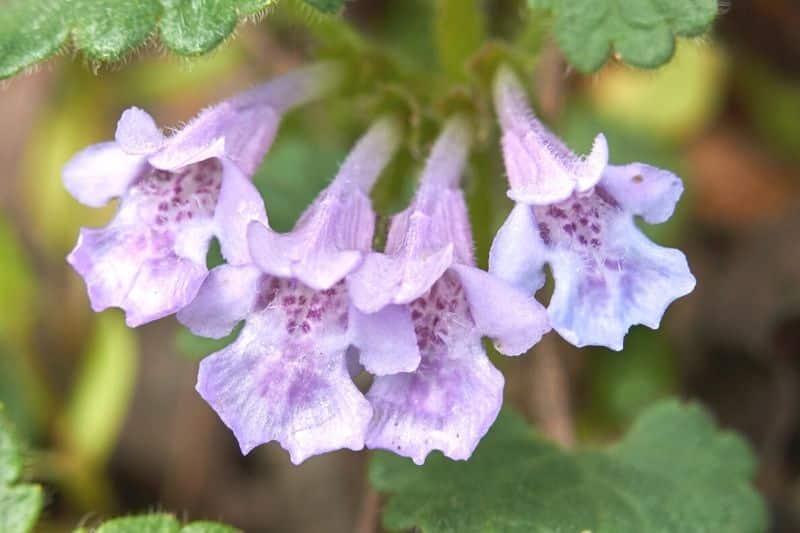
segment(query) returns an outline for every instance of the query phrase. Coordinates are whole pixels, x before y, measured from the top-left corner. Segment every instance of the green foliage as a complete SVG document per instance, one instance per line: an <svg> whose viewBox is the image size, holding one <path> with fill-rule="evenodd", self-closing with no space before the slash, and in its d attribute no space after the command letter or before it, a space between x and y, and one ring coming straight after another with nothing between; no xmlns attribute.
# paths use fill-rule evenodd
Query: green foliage
<svg viewBox="0 0 800 533"><path fill-rule="evenodd" d="M199 360L213 353L222 349L234 341L238 336L243 323L238 326L228 335L220 339L206 338L194 335L186 328L180 328L175 339L176 345L179 351L191 359Z"/></svg>
<svg viewBox="0 0 800 533"><path fill-rule="evenodd" d="M480 47L483 43L486 31L486 22L481 9L476 0L437 0L435 24L436 40L440 63L444 70L455 77L463 76L466 72L467 61Z"/></svg>
<svg viewBox="0 0 800 533"><path fill-rule="evenodd" d="M322 12L327 13L336 13L341 9L345 2L345 0L305 0L306 3L311 6Z"/></svg>
<svg viewBox="0 0 800 533"><path fill-rule="evenodd" d="M701 408L667 400L645 411L622 441L605 451L563 451L539 436L517 416L504 412L468 462L453 462L438 454L429 458L425 466L416 468L409 460L386 453L377 454L370 468L370 480L379 490L392 494L383 516L384 525L391 530L418 527L424 533L515 532L559 533L563 532L622 533L704 533L721 530L730 533L760 533L766 529L764 505L750 483L754 468L753 457L739 436L717 430L708 415Z"/></svg>
<svg viewBox="0 0 800 533"><path fill-rule="evenodd" d="M136 334L132 329L126 327L120 314L116 312L107 312L98 315L94 332L83 358L83 364L66 410L68 432L67 437L70 448L86 464L101 464L111 451L127 411L136 377L136 368L138 360L138 344Z"/></svg>
<svg viewBox="0 0 800 533"><path fill-rule="evenodd" d="M346 156L347 151L331 143L316 142L311 136L295 132L288 132L276 142L257 171L253 179L254 183L264 198L271 226L278 231L289 231L301 214L338 171L338 166Z"/></svg>
<svg viewBox="0 0 800 533"><path fill-rule="evenodd" d="M53 55L70 43L93 61L118 61L157 33L167 48L180 55L199 55L212 50L231 34L240 18L255 14L268 6L273 0L138 0L134 2L126 0L12 0L0 10L0 79L9 77Z"/></svg>
<svg viewBox="0 0 800 533"><path fill-rule="evenodd" d="M31 531L43 507L43 495L40 486L29 484L17 484L22 473L23 461L21 446L13 428L6 417L1 404L0 407L0 531L12 533L21 533Z"/></svg>
<svg viewBox="0 0 800 533"><path fill-rule="evenodd" d="M587 375L589 392L588 411L585 415L584 423L602 432L602 427L617 427L622 423L626 426L646 407L674 392L677 387L677 373L676 364L677 358L664 337L643 326L637 326L631 330L625 340L625 347L621 353L602 348L593 348L587 360L589 368Z"/></svg>
<svg viewBox="0 0 800 533"><path fill-rule="evenodd" d="M672 57L675 47L675 36L698 36L706 31L716 16L718 9L716 0L528 0L530 7L551 13L554 18L554 31L558 44L572 65L585 73L596 71L605 63L613 49L622 61L638 67L655 68L665 63Z"/></svg>
<svg viewBox="0 0 800 533"><path fill-rule="evenodd" d="M184 526L171 514L161 513L146 515L117 518L106 522L96 529L96 533L237 533L238 529L214 522L202 521L193 522ZM84 528L75 532L76 533L86 530Z"/></svg>

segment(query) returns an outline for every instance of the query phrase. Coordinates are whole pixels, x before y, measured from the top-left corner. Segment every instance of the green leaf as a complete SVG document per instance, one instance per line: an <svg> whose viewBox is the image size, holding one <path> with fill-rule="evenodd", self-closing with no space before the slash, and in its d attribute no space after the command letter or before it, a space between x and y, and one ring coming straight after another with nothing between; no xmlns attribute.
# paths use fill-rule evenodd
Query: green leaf
<svg viewBox="0 0 800 533"><path fill-rule="evenodd" d="M157 513L148 515L117 518L106 522L96 529L96 533L238 533L238 529L218 523L206 521L199 521L191 523L182 527L180 522L171 514L163 513Z"/></svg>
<svg viewBox="0 0 800 533"><path fill-rule="evenodd" d="M41 488L37 485L23 484L15 485L22 473L23 460L22 455L22 447L12 426L5 415L2 405L0 405L0 531L4 532L23 533L32 530L43 506L43 496Z"/></svg>
<svg viewBox="0 0 800 533"><path fill-rule="evenodd" d="M337 13L341 9L345 2L345 0L304 0L307 4L322 12L327 13Z"/></svg>
<svg viewBox="0 0 800 533"><path fill-rule="evenodd" d="M132 516L113 519L106 522L97 529L97 533L177 533L181 530L180 522L172 515L163 513L140 516Z"/></svg>
<svg viewBox="0 0 800 533"><path fill-rule="evenodd" d="M225 525L214 522L204 521L197 521L199 522L194 522L185 526L181 529L181 533L235 533L239 531L238 529Z"/></svg>
<svg viewBox="0 0 800 533"><path fill-rule="evenodd" d="M424 533L517 532L554 533L590 531L596 533L706 533L719 530L728 533L761 533L767 528L764 506L750 483L754 468L753 458L743 440L734 434L717 430L708 414L697 406L685 406L669 400L646 410L619 444L604 451L567 452L539 437L518 416L504 412L468 462L453 462L438 454L429 458L425 466L418 468L407 459L386 453L376 454L370 469L370 480L379 490L392 494L382 516L385 527L392 529L420 528Z"/></svg>
<svg viewBox="0 0 800 533"><path fill-rule="evenodd" d="M180 55L199 55L214 49L230 35L240 19L258 12L267 7L273 0L103 0L12 0L0 10L0 79L9 77L51 56L70 44L93 61L118 61L157 33L167 48Z"/></svg>
<svg viewBox="0 0 800 533"><path fill-rule="evenodd" d="M0 485L8 485L15 482L21 476L22 466L22 461L20 445L14 429L12 425L6 416L4 407L0 404Z"/></svg>
<svg viewBox="0 0 800 533"><path fill-rule="evenodd" d="M0 531L18 533L32 531L43 506L43 494L40 486L29 484L10 487L0 487Z"/></svg>
<svg viewBox="0 0 800 533"><path fill-rule="evenodd" d="M571 64L583 72L597 71L606 62L613 49L624 62L638 67L655 68L669 61L675 49L675 36L698 36L706 31L718 13L717 0L527 0L532 8L549 12L555 17L554 30L557 42Z"/></svg>
<svg viewBox="0 0 800 533"><path fill-rule="evenodd" d="M272 227L279 231L289 231L300 215L334 176L340 163L346 156L347 151L329 142L317 142L313 136L288 130L275 143L254 176L252 180L264 198Z"/></svg>

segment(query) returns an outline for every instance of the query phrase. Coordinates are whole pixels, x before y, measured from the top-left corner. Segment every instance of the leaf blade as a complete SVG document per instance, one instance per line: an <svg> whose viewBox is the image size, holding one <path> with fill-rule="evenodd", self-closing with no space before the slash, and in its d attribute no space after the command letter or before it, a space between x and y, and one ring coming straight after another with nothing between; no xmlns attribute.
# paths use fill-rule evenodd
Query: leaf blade
<svg viewBox="0 0 800 533"><path fill-rule="evenodd" d="M642 68L656 68L668 62L675 52L675 37L693 37L703 34L710 26L717 14L717 0L572 0L568 2L560 2L549 0L527 0L531 9L548 12L555 17L554 33L559 46L571 64L584 73L591 73L602 67L614 51L621 61Z"/></svg>
<svg viewBox="0 0 800 533"><path fill-rule="evenodd" d="M240 20L264 10L274 0L141 0L134 2L126 0L13 0L0 9L0 79L8 78L54 55L70 44L92 61L119 61L159 33L161 41L173 52L185 56L194 56L210 52L229 37Z"/></svg>
<svg viewBox="0 0 800 533"><path fill-rule="evenodd" d="M522 420L509 413L502 414L469 462L450 461L437 453L421 468L388 453L377 454L370 467L370 481L380 490L391 495L383 517L384 526L392 531L416 526L426 533L485 532L536 532L591 531L595 533L700 533L710 531L757 533L765 529L766 519L762 502L750 483L754 465L748 448L737 435L717 430L708 414L696 406L684 406L675 401L666 401L646 410L619 444L607 450L568 452L556 448L527 428Z"/></svg>

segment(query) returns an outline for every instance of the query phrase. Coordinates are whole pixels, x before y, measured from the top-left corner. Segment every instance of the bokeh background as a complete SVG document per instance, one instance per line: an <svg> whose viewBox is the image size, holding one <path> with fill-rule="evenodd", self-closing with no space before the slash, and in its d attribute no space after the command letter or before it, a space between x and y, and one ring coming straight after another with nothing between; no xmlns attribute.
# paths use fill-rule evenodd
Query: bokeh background
<svg viewBox="0 0 800 533"><path fill-rule="evenodd" d="M217 519L253 532L352 532L374 497L363 481L369 453L335 452L294 467L277 444L265 445L242 458L231 434L193 390L198 360L215 345L190 336L170 318L130 331L117 311L92 314L81 279L64 262L81 226L103 225L115 211L82 208L61 186L60 169L70 156L86 145L112 137L119 113L132 104L148 109L162 124L177 127L206 105L315 57L315 37L303 22L278 11L259 22L242 24L235 38L206 57L190 60L171 57L150 45L122 64L99 67L67 54L2 85L0 97L0 399L31 446L27 477L44 484L48 500L41 531L62 531L121 514L162 508L192 519ZM671 306L658 332L635 327L620 354L602 349L575 350L552 334L527 357L495 361L507 375L507 403L567 442L600 443L614 439L643 407L664 396L675 395L705 403L723 425L745 434L761 462L756 483L767 500L775 532L800 531L800 6L795 0L752 0L728 3L708 37L680 42L674 61L657 71L640 71L613 62L591 77L569 70L553 44L545 41L530 83L542 116L578 151L585 150L598 130L608 134L613 162L645 161L677 171L684 179L687 191L673 220L647 230L658 242L684 249L698 281L696 292ZM285 231L335 171L369 115L346 93L290 114L256 178L275 228ZM416 61L434 61L428 0L357 0L349 3L344 16L365 35ZM494 130L488 132L466 177L478 254L484 265L491 236L510 209ZM425 151L409 145L376 191L376 204L383 219L404 205ZM495 37L502 38L521 4L517 0L484 1Z"/></svg>

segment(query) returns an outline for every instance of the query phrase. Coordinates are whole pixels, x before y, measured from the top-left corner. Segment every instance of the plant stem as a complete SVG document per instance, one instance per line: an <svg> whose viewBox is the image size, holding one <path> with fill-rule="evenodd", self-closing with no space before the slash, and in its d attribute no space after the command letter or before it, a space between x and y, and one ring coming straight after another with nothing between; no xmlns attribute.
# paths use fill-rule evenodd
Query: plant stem
<svg viewBox="0 0 800 533"><path fill-rule="evenodd" d="M534 350L530 357L530 381L531 385L530 408L539 429L548 437L566 447L571 447L575 441L573 416L572 415L569 382L560 347L561 341L552 333L543 338Z"/></svg>

